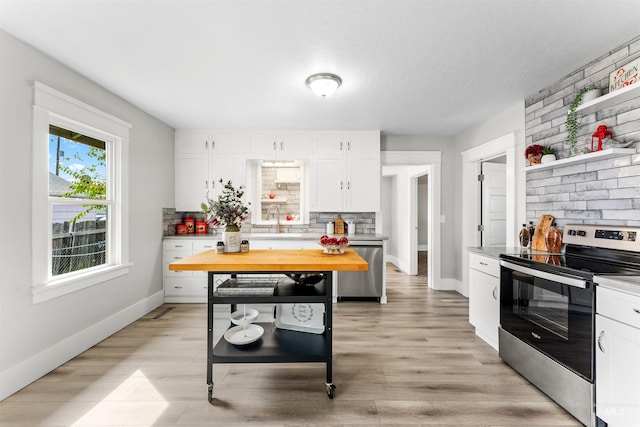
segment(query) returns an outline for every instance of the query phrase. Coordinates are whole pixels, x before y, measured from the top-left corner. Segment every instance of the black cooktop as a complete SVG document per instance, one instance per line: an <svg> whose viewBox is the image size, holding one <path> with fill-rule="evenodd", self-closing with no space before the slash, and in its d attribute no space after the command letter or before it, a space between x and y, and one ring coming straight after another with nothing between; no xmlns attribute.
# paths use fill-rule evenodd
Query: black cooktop
<svg viewBox="0 0 640 427"><path fill-rule="evenodd" d="M500 257L525 266L551 272L560 272L590 278L596 274L631 274L636 275L640 274L640 253L598 248L567 247L565 254L558 254L532 253L526 249L518 253L501 255Z"/></svg>

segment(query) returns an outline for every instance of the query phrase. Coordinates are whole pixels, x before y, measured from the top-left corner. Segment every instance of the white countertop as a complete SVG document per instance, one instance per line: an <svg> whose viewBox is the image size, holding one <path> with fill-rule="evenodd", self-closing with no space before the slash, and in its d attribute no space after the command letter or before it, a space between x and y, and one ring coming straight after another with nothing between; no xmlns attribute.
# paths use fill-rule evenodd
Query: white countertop
<svg viewBox="0 0 640 427"><path fill-rule="evenodd" d="M542 251L519 247L491 246L487 246L483 247L467 247L468 252L492 258L498 259L500 254L517 255L523 254L542 255L546 255L551 254L550 252Z"/></svg>
<svg viewBox="0 0 640 427"><path fill-rule="evenodd" d="M289 233L285 232L281 233L262 233L258 232L250 233L245 233L241 232L241 238L249 240L319 240L324 233ZM185 234L165 236L162 239L183 239L206 240L222 240L222 233L205 233L203 234ZM344 235L351 241L375 241L388 240L388 236L375 233L370 234L348 234ZM334 235L338 237L343 235Z"/></svg>
<svg viewBox="0 0 640 427"><path fill-rule="evenodd" d="M611 275L594 275L594 282L599 286L610 289L627 293L638 296L640 296L640 276Z"/></svg>

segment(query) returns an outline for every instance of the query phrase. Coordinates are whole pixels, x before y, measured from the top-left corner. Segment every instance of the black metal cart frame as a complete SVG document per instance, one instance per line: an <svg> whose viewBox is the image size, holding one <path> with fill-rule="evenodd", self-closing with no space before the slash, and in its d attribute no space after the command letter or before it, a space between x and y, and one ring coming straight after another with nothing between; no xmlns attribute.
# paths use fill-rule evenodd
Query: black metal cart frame
<svg viewBox="0 0 640 427"><path fill-rule="evenodd" d="M315 271L307 273L323 275L323 280L313 286L308 286L286 282L280 282L272 295L267 296L245 295L220 295L214 290L215 274L235 275L240 274L299 274L305 272L295 271L236 271L230 272L208 271L208 321L207 344L207 370L208 402L213 400L213 364L230 363L284 363L317 362L326 363L326 379L325 383L327 395L332 400L335 396L335 386L332 381L332 310L333 288L332 271ZM236 304L250 304L252 303L323 303L325 307L325 330L323 334L316 334L278 329L271 323L258 323L265 331L261 339L251 345L238 347L229 343L222 336L217 343L213 343L214 317L214 304L230 304L233 311Z"/></svg>

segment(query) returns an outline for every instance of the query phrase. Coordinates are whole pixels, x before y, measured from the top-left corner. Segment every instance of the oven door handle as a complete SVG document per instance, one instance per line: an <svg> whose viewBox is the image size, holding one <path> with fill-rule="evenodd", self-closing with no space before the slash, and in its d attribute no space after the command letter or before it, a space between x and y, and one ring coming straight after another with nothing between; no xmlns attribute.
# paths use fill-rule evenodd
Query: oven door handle
<svg viewBox="0 0 640 427"><path fill-rule="evenodd" d="M588 281L561 275L558 275L511 263L504 260L500 260L500 265L509 269L533 276L579 288L586 289Z"/></svg>

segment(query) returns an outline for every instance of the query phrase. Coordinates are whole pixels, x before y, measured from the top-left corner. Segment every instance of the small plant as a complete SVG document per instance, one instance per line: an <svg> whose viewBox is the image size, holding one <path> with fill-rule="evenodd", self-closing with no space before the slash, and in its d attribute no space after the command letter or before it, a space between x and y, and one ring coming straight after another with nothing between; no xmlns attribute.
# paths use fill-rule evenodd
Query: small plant
<svg viewBox="0 0 640 427"><path fill-rule="evenodd" d="M556 153L554 148L550 146L544 146L542 150L542 155L551 155L551 154L555 155Z"/></svg>
<svg viewBox="0 0 640 427"><path fill-rule="evenodd" d="M207 215L207 221L212 227L225 226L230 226L240 228L247 219L250 213L249 207L242 202L242 198L244 195L245 186L234 187L231 181L225 183L221 178L219 182L223 185L223 189L217 200L212 199L207 196L206 202L201 204L202 211Z"/></svg>
<svg viewBox="0 0 640 427"><path fill-rule="evenodd" d="M576 110L582 101L583 97L585 93L598 88L597 84L593 83L578 90L573 101L571 102L565 123L567 132L567 144L569 147L569 156L571 157L578 154L577 139L577 134L582 122L578 118Z"/></svg>

